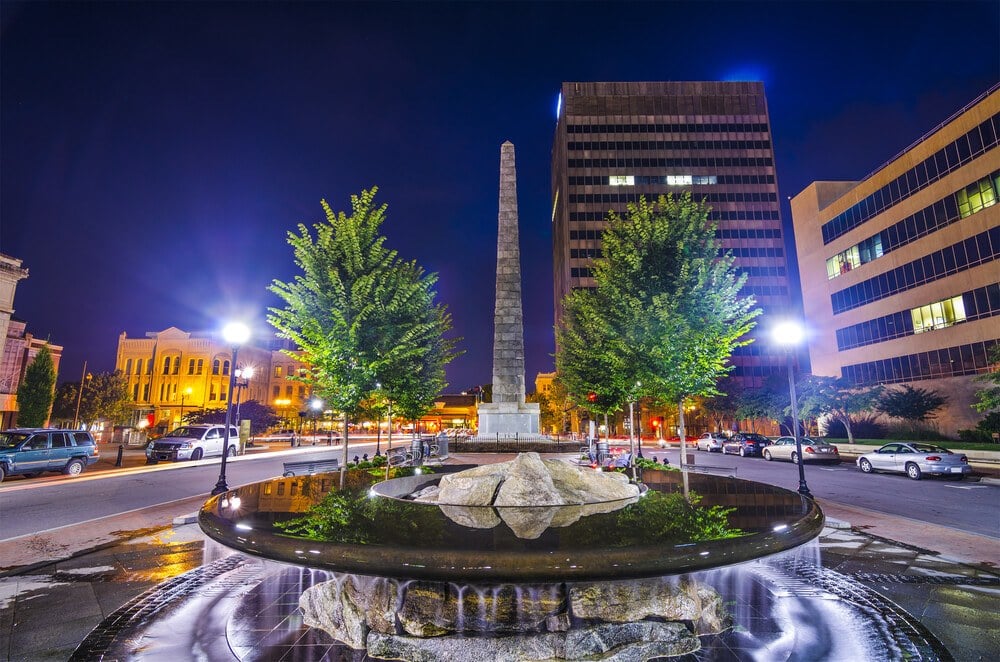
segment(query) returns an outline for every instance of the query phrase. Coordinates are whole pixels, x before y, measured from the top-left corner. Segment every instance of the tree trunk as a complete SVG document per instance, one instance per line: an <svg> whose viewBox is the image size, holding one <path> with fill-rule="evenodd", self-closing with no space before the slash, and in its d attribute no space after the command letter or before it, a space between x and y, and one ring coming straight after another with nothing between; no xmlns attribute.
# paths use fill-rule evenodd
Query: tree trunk
<svg viewBox="0 0 1000 662"><path fill-rule="evenodd" d="M850 420L850 416L845 416L843 420L848 437L848 444L854 444L854 438Z"/></svg>
<svg viewBox="0 0 1000 662"><path fill-rule="evenodd" d="M683 397L679 402L679 427L678 425L680 441L680 466L686 466L686 440L684 414Z"/></svg>
<svg viewBox="0 0 1000 662"><path fill-rule="evenodd" d="M349 431L349 418L347 413L345 411L344 416L343 443L342 460L340 474L340 488L344 490L345 484L347 467L348 463Z"/></svg>

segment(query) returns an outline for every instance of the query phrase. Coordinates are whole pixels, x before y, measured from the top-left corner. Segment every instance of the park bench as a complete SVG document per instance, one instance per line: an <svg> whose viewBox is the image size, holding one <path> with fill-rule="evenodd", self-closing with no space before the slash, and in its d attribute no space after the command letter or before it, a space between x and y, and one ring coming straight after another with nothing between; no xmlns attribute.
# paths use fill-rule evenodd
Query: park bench
<svg viewBox="0 0 1000 662"><path fill-rule="evenodd" d="M309 475L340 470L339 461L336 459L320 459L322 460L283 462L283 476L288 477L302 475Z"/></svg>

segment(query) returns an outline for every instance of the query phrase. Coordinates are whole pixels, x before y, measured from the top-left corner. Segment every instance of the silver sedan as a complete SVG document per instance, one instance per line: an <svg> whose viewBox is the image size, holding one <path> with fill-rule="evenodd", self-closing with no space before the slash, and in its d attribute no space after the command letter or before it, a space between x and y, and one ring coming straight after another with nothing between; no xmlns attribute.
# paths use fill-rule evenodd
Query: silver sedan
<svg viewBox="0 0 1000 662"><path fill-rule="evenodd" d="M951 475L961 477L972 472L966 455L954 453L942 447L923 443L898 442L887 444L875 451L860 456L857 460L858 467L865 473L880 471L904 473L912 479L918 480L925 474Z"/></svg>
<svg viewBox="0 0 1000 662"><path fill-rule="evenodd" d="M723 448L723 444L726 440L725 437L717 433L707 432L702 435L698 438L696 446L697 450L701 451L716 452L722 452Z"/></svg>
<svg viewBox="0 0 1000 662"><path fill-rule="evenodd" d="M800 437L804 461L822 461L839 463L841 459L837 447L822 441L806 437ZM794 437L787 436L779 438L763 449L763 456L765 460L788 460L794 463L798 463L798 455Z"/></svg>

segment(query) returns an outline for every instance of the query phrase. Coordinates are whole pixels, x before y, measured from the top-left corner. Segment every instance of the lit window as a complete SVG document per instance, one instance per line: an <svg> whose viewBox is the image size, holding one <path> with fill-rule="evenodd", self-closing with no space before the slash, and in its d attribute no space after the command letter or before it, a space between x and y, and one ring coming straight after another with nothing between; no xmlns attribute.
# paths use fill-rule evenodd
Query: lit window
<svg viewBox="0 0 1000 662"><path fill-rule="evenodd" d="M693 179L691 175L668 175L666 178L666 184L670 186L683 186L692 185Z"/></svg>
<svg viewBox="0 0 1000 662"><path fill-rule="evenodd" d="M614 186L631 185L635 185L635 177L631 175L609 175L609 185Z"/></svg>
<svg viewBox="0 0 1000 662"><path fill-rule="evenodd" d="M282 377L282 366L278 365L277 364L274 368L274 376L278 378Z"/></svg>
<svg viewBox="0 0 1000 662"><path fill-rule="evenodd" d="M694 176L692 179L692 183L696 185L712 185L717 184L717 176Z"/></svg>
<svg viewBox="0 0 1000 662"><path fill-rule="evenodd" d="M962 295L923 306L910 310L915 334L936 329L946 328L967 319Z"/></svg>

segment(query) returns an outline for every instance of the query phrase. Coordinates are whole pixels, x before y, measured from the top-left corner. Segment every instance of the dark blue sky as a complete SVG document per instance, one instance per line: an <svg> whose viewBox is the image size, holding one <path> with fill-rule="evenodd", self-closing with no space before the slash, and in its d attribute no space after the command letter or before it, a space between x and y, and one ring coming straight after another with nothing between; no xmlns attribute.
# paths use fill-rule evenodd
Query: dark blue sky
<svg viewBox="0 0 1000 662"><path fill-rule="evenodd" d="M557 91L562 80L764 80L769 101L781 197L793 196L815 179L861 179L1000 79L1000 2L708 3L437 3L433 4L43 3L0 4L0 252L22 259L31 276L19 286L14 306L33 334L65 346L60 379L77 379L85 358L94 370L112 370L119 332L137 335L174 325L190 331L216 329L230 316L248 314L265 331L264 310L278 301L265 290L272 278L289 279L296 273L285 235L299 223L319 220L321 197L346 210L351 194L376 184L389 209L384 231L392 247L440 275L439 294L453 314L466 354L448 368L452 392L490 380L499 147L511 139L517 151L528 382L553 366L550 198L550 156Z"/></svg>

